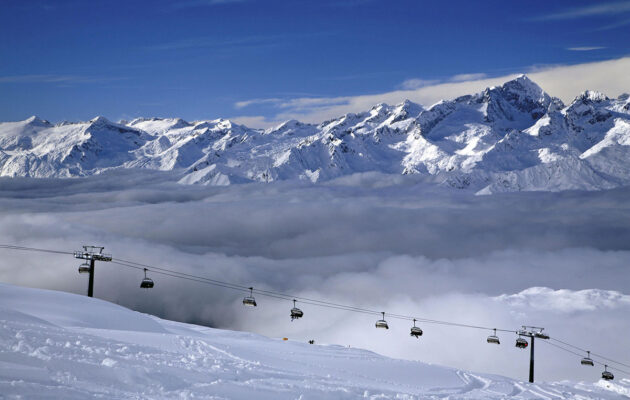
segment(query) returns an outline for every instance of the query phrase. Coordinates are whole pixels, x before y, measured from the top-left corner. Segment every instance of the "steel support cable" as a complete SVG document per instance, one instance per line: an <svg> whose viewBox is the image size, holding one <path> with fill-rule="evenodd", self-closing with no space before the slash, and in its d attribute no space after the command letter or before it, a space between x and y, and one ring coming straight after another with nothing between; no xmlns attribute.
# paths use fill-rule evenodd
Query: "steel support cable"
<svg viewBox="0 0 630 400"><path fill-rule="evenodd" d="M345 305L326 301L297 296L279 292L260 289L256 289L254 288L252 292L263 295L269 295L278 298L283 298L287 300L291 300L295 299L306 304L326 304L338 308L340 307L344 309L376 315L380 315L381 312L358 307ZM195 275L183 273L168 269L135 262L127 260L117 259L118 261L137 265L151 269L165 271L214 282L236 286L249 291L249 287L241 285L233 284L212 279Z"/></svg>
<svg viewBox="0 0 630 400"><path fill-rule="evenodd" d="M620 362L614 360L596 353L590 352L591 356L595 356L613 363L621 365L630 368L630 365ZM581 347L576 346L564 341L555 338L551 338L551 340L553 340L578 350L585 352L589 351L588 350L580 348Z"/></svg>
<svg viewBox="0 0 630 400"><path fill-rule="evenodd" d="M153 270L149 268L131 265L117 261L112 261L113 264L141 270L145 268L153 273L188 280L212 285L239 291L249 292L249 288L239 287L235 287L212 281L206 281L205 278L197 279L196 277L182 276L168 272ZM318 306L338 309L346 311L363 312L363 311L352 310L345 308L342 306L336 306L307 301L302 301L300 303ZM263 296L274 298L281 300L290 300L290 298L285 296L280 296L270 293L257 293ZM380 314L380 312L370 312L369 314Z"/></svg>
<svg viewBox="0 0 630 400"><path fill-rule="evenodd" d="M325 307L373 315L381 315L380 311L373 310L331 302L292 295L284 293L259 289L253 289L254 293L279 299L287 300L298 299L300 303ZM136 268L146 268L157 272L162 271L163 275L174 276L173 274L185 276L192 280L205 283L211 283L222 287L231 288L239 290L248 291L250 287L230 283L191 274L183 273L169 269L117 258L114 262L119 264L136 265ZM412 321L415 318L417 322L444 325L486 330L494 330L495 328L430 319L403 315L386 313L388 317L395 319ZM509 329L501 329L497 328L496 330L502 332L516 332L515 330Z"/></svg>
<svg viewBox="0 0 630 400"><path fill-rule="evenodd" d="M367 314L380 315L380 311L373 310L331 302L292 295L284 293L259 289L253 289L253 292L263 295L267 294L275 296L283 296L288 300L295 299L305 304L315 304L329 305L334 308L363 313ZM414 318L418 322L437 324L487 330L494 330L495 328L466 324L457 323L448 321L435 320L426 318L386 313L389 318L412 321ZM176 273L191 277L207 280L224 284L230 284L228 283L215 280L190 274L181 273L169 269L156 267L146 264L139 263L128 260L116 259L119 261L132 264L139 265L143 267ZM511 333L516 331L512 329L503 329L497 328L496 330L500 332L507 332ZM249 287L232 284L235 286L239 286L249 291Z"/></svg>
<svg viewBox="0 0 630 400"><path fill-rule="evenodd" d="M550 342L545 340L542 341L547 344L555 347L564 351L572 354L577 356L581 358L583 358L583 354L576 353L575 351L571 350L559 345ZM608 365L607 366L608 368L622 373L627 375L630 376L630 372L624 370L617 367L611 366L605 363L595 360L593 360L594 364L598 364L602 366ZM571 346L574 347L576 346Z"/></svg>
<svg viewBox="0 0 630 400"><path fill-rule="evenodd" d="M0 249L20 250L25 251L30 251L41 252L57 254L73 255L75 253L73 252L61 251L48 249L44 249L28 247L11 245L6 245L2 244L4 245L0 245Z"/></svg>
<svg viewBox="0 0 630 400"><path fill-rule="evenodd" d="M111 262L124 266L141 270L146 268L154 272L164 275L202 283L208 283L217 286L242 291L250 291L249 287L191 274L181 272L169 269L117 258ZM296 299L305 304L314 305L355 312L371 315L381 315L380 311L373 310L331 302L321 300L313 299L277 292L259 289L253 289L254 293L283 300L289 300ZM397 314L387 314L389 318L412 321L415 318L417 322L470 328L486 330L494 330L494 328L436 320ZM71 255L75 252L68 252L44 249L11 245L0 245L0 248L17 250L34 251ZM497 328L496 330L503 332L515 332L514 330Z"/></svg>

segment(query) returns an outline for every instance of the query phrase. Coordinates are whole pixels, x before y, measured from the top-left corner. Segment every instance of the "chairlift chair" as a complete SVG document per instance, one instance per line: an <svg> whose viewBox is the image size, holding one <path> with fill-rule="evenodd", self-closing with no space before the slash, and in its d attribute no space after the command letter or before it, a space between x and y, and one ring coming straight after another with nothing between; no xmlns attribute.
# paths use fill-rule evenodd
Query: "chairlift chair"
<svg viewBox="0 0 630 400"><path fill-rule="evenodd" d="M255 298L253 296L253 287L251 287L249 288L250 292L250 295L245 297L243 300L243 305L247 306L256 307L257 305Z"/></svg>
<svg viewBox="0 0 630 400"><path fill-rule="evenodd" d="M612 380L614 379L614 375L609 371L607 371L607 365L605 365L605 369L602 373L602 379L607 380Z"/></svg>
<svg viewBox="0 0 630 400"><path fill-rule="evenodd" d="M375 325L377 329L378 328L389 329L388 325L384 318L384 312L382 312L382 319L376 321Z"/></svg>
<svg viewBox="0 0 630 400"><path fill-rule="evenodd" d="M90 264L89 264L86 262L79 266L78 271L80 274L89 273L90 273L91 269Z"/></svg>
<svg viewBox="0 0 630 400"><path fill-rule="evenodd" d="M143 288L147 289L152 288L154 287L154 283L152 279L147 277L147 268L144 268L144 274L145 274L144 278L141 282L140 287Z"/></svg>
<svg viewBox="0 0 630 400"><path fill-rule="evenodd" d="M542 332L538 332L534 333L534 335L536 338L545 339L549 339L550 337L546 334L541 331Z"/></svg>
<svg viewBox="0 0 630 400"><path fill-rule="evenodd" d="M587 357L581 359L580 363L583 365L594 366L594 362L590 357L590 351L587 351Z"/></svg>
<svg viewBox="0 0 630 400"><path fill-rule="evenodd" d="M295 318L296 319L303 317L303 311L296 307L296 301L295 299L293 300L294 306L290 312L291 320L292 322Z"/></svg>
<svg viewBox="0 0 630 400"><path fill-rule="evenodd" d="M524 349L528 347L528 341L524 339L519 336L516 341L516 342L515 346L518 348Z"/></svg>
<svg viewBox="0 0 630 400"><path fill-rule="evenodd" d="M421 328L417 327L416 328L415 322L416 324L416 319L412 319L414 324L410 331L410 336L412 336L418 338L423 335L423 332Z"/></svg>
<svg viewBox="0 0 630 400"><path fill-rule="evenodd" d="M496 334L496 327L494 330L494 334L487 337L487 343L495 344L499 345L500 343L499 337Z"/></svg>

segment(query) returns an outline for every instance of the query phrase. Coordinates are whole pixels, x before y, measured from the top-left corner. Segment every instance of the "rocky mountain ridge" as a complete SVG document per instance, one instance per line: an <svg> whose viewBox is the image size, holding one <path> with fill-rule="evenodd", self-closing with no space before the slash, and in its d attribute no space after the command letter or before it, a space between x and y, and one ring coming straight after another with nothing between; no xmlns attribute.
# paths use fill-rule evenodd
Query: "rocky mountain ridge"
<svg viewBox="0 0 630 400"><path fill-rule="evenodd" d="M535 190L601 190L630 184L630 99L627 94L613 100L600 93L586 90L567 106L523 75L498 87L492 87L478 93L440 102L428 108L408 101L393 106L379 104L362 113L350 113L317 125L291 120L266 130L252 129L225 119L190 122L177 118L138 118L128 122L114 123L101 116L86 122L52 124L36 117L18 122L0 123L0 176L49 177L71 177L92 175L115 169L141 168L173 172L179 183L221 185L237 183L300 179L319 182L350 174L375 171L387 174L419 174L432 182L485 194L508 191Z"/></svg>

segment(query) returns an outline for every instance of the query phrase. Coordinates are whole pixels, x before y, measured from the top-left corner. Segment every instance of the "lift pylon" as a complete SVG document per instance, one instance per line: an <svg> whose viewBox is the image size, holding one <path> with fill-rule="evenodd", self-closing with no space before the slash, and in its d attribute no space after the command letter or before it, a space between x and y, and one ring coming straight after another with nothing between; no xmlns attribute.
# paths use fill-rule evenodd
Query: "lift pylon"
<svg viewBox="0 0 630 400"><path fill-rule="evenodd" d="M90 266L89 266L88 297L93 297L94 279L95 261L101 261L108 262L112 261L112 254L103 254L104 247L99 246L95 246L83 245L83 251L75 251L74 256L75 258L89 261Z"/></svg>

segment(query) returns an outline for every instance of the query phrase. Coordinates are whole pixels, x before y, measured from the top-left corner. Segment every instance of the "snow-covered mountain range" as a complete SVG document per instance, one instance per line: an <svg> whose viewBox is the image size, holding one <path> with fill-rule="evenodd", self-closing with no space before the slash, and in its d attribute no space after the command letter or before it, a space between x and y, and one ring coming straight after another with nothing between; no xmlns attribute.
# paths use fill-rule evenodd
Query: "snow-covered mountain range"
<svg viewBox="0 0 630 400"><path fill-rule="evenodd" d="M374 171L387 174L419 174L428 181L485 194L506 191L535 190L601 190L630 184L630 98L627 94L613 100L600 93L589 91L582 93L568 106L546 93L526 76L521 76L498 87L491 87L479 93L440 102L426 109L409 101L393 106L378 104L368 111L356 114L352 113L316 125L290 120L268 130L254 129L223 119L208 121L187 122L181 119L139 118L129 122L114 123L100 116L88 122L52 124L35 116L24 121L0 123L0 176L49 177L71 177L91 175L114 169L138 168L171 171L179 183L221 185L236 183L300 179L317 182L355 173Z"/></svg>

